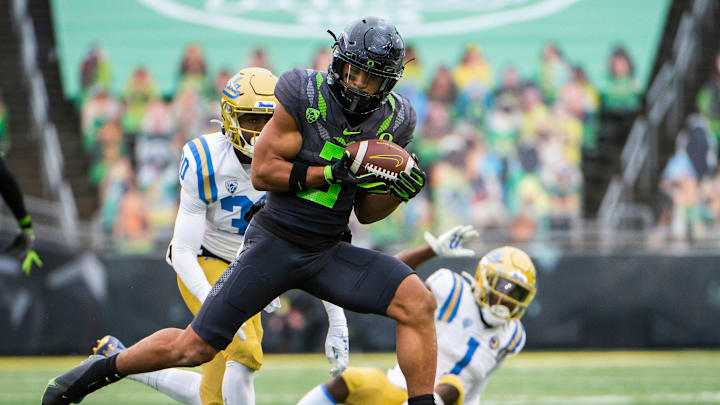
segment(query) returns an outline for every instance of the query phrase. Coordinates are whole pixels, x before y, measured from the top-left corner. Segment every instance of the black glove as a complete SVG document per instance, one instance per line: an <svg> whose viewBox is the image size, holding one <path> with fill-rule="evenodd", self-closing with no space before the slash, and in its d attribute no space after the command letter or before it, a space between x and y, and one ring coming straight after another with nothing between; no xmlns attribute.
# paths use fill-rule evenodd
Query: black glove
<svg viewBox="0 0 720 405"><path fill-rule="evenodd" d="M418 194L424 185L426 184L427 176L424 171L423 171L416 166L412 168L412 169L410 174L404 172L399 175L398 178L393 181L389 188L394 196L404 202L407 202Z"/></svg>
<svg viewBox="0 0 720 405"><path fill-rule="evenodd" d="M245 221L249 223L255 214L259 211L264 207L266 203L266 199L262 197L262 199L255 202L250 208L248 212L243 217Z"/></svg>
<svg viewBox="0 0 720 405"><path fill-rule="evenodd" d="M20 234L16 237L10 246L5 249L6 252L18 256L22 264L22 269L25 274L29 275L33 265L41 268L43 264L33 247L35 236L32 228L27 228L22 230Z"/></svg>
<svg viewBox="0 0 720 405"><path fill-rule="evenodd" d="M350 171L350 153L346 150L340 159L330 165L325 166L324 171L325 178L328 184L351 184L368 189L368 188L372 189L385 184L379 180L379 176L372 173L368 173L358 176L357 176Z"/></svg>
<svg viewBox="0 0 720 405"><path fill-rule="evenodd" d="M341 236L341 238L340 240L348 243L352 243L352 233L349 227L348 226Z"/></svg>

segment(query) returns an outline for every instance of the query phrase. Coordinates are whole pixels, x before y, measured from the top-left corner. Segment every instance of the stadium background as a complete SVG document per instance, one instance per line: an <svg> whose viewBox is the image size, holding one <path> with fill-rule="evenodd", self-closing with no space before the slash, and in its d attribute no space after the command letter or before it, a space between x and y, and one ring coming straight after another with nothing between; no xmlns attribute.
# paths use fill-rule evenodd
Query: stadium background
<svg viewBox="0 0 720 405"><path fill-rule="evenodd" d="M474 223L482 234L471 246L479 253L508 242L528 250L539 267L539 293L525 319L529 350L688 349L717 350L720 340L720 279L718 253L720 206L717 139L720 134L719 4L716 0L668 1L533 0L472 2L386 1L113 0L12 0L0 9L0 92L0 139L6 160L19 179L34 222L44 268L24 278L13 257L0 256L0 355L81 355L106 331L130 343L163 326L184 326L191 317L177 294L174 274L163 260L177 201L176 159L185 140L218 127L208 122L217 107L217 85L241 66L264 64L278 74L293 67L327 67L328 27L338 33L349 19L369 12L393 18L416 57L397 89L412 98L421 116L414 147L431 177L429 189L386 221L368 228L354 227L356 243L392 252L420 244L425 229L437 233L459 223ZM570 354L544 358L542 353L523 354L488 387L490 402L536 403L531 398L539 392L550 402L583 403L582 395L595 395L593 403L720 403L717 353L708 351L665 357L617 354L633 365L614 363L611 356ZM266 351L272 353L320 352L327 322L319 302L296 290L285 295L283 311L264 318ZM378 317L349 313L352 354L394 350L393 323ZM13 394L0 394L0 403L21 403L32 390L17 390L24 383L43 384L48 367L0 361L0 377ZM474 271L475 260L431 261L418 270L422 277L443 265L457 271ZM628 385L637 372L646 376L644 389L597 388L591 381ZM2 207L0 242L9 243L16 230L13 217ZM501 395L517 373L532 382L513 398ZM560 371L550 385L546 380L533 362L560 362ZM271 365L269 375L293 368L291 361ZM316 366L316 379L297 386L298 393L324 379ZM588 379L562 386L560 380L579 373ZM661 378L648 371L659 364L668 370ZM562 363L580 357L580 364L564 369ZM577 371L602 368L600 377Z"/></svg>

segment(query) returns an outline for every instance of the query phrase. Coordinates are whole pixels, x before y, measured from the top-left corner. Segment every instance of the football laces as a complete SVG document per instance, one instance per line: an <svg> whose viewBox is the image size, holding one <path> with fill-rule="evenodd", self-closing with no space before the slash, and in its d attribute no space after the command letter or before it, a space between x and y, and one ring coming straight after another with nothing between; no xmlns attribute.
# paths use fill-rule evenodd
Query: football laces
<svg viewBox="0 0 720 405"><path fill-rule="evenodd" d="M365 166L366 171L377 175L382 179L391 181L397 179L397 174L393 172L376 166L369 163L368 162Z"/></svg>

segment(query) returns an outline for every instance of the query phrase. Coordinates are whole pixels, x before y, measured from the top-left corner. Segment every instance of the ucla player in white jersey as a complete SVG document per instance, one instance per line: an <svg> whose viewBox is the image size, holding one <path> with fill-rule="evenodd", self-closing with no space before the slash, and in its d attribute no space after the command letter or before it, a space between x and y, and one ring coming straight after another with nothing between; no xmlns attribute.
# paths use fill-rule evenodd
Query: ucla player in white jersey
<svg viewBox="0 0 720 405"><path fill-rule="evenodd" d="M536 275L534 265L526 253L514 247L506 246L491 251L480 260L474 276L464 272L462 276L448 269L439 269L426 279L426 285L433 292L437 305L435 315L438 349L435 400L438 405L480 404L480 396L491 376L508 356L517 354L523 349L526 339L525 331L520 319L536 293ZM349 367L342 375L316 387L301 399L298 405L368 404L389 405L400 405L407 401L406 381L398 365L386 372L373 368ZM468 250L461 248L456 228L437 239L428 239L430 245L396 255L413 268L436 254L444 256L463 256Z"/></svg>
<svg viewBox="0 0 720 405"><path fill-rule="evenodd" d="M272 116L277 102L273 92L277 79L269 70L258 68L245 68L229 80L221 95L222 132L203 135L188 142L183 148L179 173L181 187L179 208L167 259L177 273L180 292L189 309L196 314L215 283L235 257L241 246L248 223L245 216L254 204L265 198L265 193L254 190L250 180L250 168L255 142L263 127ZM213 360L202 365L202 376L192 371L173 369L134 375L128 377L155 388L180 402L195 405L241 405L254 404L253 374L262 366L263 356L261 345L263 332L259 313L245 323L226 349L218 353ZM347 325L342 309L324 301L330 320L330 325L325 353L337 363L333 371L337 374L347 367L348 353ZM113 336L105 336L94 350L96 354L110 356L125 347ZM274 307L272 303L266 310L270 312Z"/></svg>

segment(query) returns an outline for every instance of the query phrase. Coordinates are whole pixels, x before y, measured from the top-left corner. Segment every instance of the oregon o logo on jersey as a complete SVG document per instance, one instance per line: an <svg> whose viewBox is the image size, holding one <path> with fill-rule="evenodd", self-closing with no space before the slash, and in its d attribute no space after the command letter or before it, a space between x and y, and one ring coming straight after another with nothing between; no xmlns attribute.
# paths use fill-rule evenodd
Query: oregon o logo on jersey
<svg viewBox="0 0 720 405"><path fill-rule="evenodd" d="M419 0L403 3L403 13L397 13L397 3L380 0L340 0L332 2L319 11L314 0L253 1L247 0L139 0L141 4L171 18L225 30L257 35L289 38L326 39L325 30L329 27L340 29L351 20L352 16L365 15L369 9L376 15L391 15L399 30L405 38L428 37L478 31L544 17L558 12L581 0L503 0L454 2L446 4L431 0Z"/></svg>

